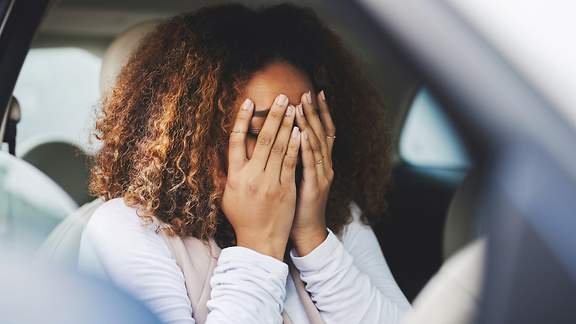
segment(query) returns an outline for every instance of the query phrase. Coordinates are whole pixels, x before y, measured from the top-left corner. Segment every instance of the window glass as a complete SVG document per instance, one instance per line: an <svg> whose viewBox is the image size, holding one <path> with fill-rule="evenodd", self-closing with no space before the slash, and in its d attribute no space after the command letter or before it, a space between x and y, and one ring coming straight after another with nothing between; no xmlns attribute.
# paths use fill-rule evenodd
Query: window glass
<svg viewBox="0 0 576 324"><path fill-rule="evenodd" d="M449 168L467 168L470 163L465 151L463 144L451 123L431 94L427 90L423 89L417 95L408 114L400 139L400 154L403 159L412 165L426 167Z"/></svg>
<svg viewBox="0 0 576 324"><path fill-rule="evenodd" d="M36 145L50 141L63 141L75 144L85 150L89 149L88 141L95 114L95 108L99 99L99 78L101 59L87 51L77 48L67 47L63 48L53 48L31 49L25 60L14 91L15 97L19 100L22 111L22 117L17 130L17 155L21 156Z"/></svg>

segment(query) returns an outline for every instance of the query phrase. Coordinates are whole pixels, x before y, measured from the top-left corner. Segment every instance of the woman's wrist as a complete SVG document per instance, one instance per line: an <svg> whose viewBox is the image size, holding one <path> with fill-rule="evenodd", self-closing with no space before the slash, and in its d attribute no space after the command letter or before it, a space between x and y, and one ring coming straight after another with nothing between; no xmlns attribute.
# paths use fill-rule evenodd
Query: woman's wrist
<svg viewBox="0 0 576 324"><path fill-rule="evenodd" d="M308 254L325 241L328 235L327 227L323 224L318 225L313 227L309 227L304 229L294 229L291 234L291 238L295 249L298 256L304 256Z"/></svg>
<svg viewBox="0 0 576 324"><path fill-rule="evenodd" d="M237 237L237 246L244 247L265 255L270 256L280 261L283 261L284 255L286 248L287 243L286 240L282 241L275 242L275 240L268 240L256 238Z"/></svg>

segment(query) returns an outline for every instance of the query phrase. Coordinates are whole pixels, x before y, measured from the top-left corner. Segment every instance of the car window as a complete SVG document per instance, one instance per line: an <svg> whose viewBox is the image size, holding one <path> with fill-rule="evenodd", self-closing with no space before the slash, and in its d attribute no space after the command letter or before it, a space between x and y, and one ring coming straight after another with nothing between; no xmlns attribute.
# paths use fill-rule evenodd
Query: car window
<svg viewBox="0 0 576 324"><path fill-rule="evenodd" d="M70 47L48 48L31 49L25 60L14 91L14 96L19 100L22 111L22 117L17 129L17 155L21 156L36 145L50 141L63 141L75 144L80 147L88 150L88 140L96 106L99 99L99 87L98 83L101 61L99 57L83 49Z"/></svg>
<svg viewBox="0 0 576 324"><path fill-rule="evenodd" d="M465 169L469 167L470 162L463 145L458 135L450 121L442 111L441 107L428 90L422 89L416 96L412 104L400 137L400 156L407 162L413 165L421 167L429 167L453 169Z"/></svg>

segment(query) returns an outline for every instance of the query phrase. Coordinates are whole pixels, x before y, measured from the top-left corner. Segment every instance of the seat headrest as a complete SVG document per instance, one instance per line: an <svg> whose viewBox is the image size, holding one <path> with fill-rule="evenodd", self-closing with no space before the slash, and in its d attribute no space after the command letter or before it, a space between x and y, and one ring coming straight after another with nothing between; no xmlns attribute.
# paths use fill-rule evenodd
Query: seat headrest
<svg viewBox="0 0 576 324"><path fill-rule="evenodd" d="M142 39L156 27L160 21L158 20L153 20L140 23L119 34L113 42L109 46L103 57L100 75L100 87L101 95L105 96L108 90L112 88L118 75L123 67L129 59L132 53L139 45Z"/></svg>

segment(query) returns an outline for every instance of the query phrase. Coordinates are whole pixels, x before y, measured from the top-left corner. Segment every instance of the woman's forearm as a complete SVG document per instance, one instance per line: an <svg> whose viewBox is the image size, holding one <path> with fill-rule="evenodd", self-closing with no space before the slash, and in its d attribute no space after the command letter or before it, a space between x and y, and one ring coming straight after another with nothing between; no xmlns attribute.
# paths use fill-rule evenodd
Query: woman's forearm
<svg viewBox="0 0 576 324"><path fill-rule="evenodd" d="M361 271L354 260L334 234L330 232L326 240L310 253L302 257L298 257L294 249L290 254L295 265L300 271L302 280L306 283L306 287L325 321L327 324L338 323L398 323L401 317L410 306L398 289L390 274L390 282L380 282L379 286L373 283L369 275ZM368 254L363 257L370 259L370 252L367 248ZM380 275L386 276L387 267Z"/></svg>
<svg viewBox="0 0 576 324"><path fill-rule="evenodd" d="M283 305L286 293L286 280L288 273L288 265L272 257L264 255L243 247L233 247L222 250L217 266L211 279L211 297L207 304L209 311L206 324L233 323L282 323L282 315Z"/></svg>

